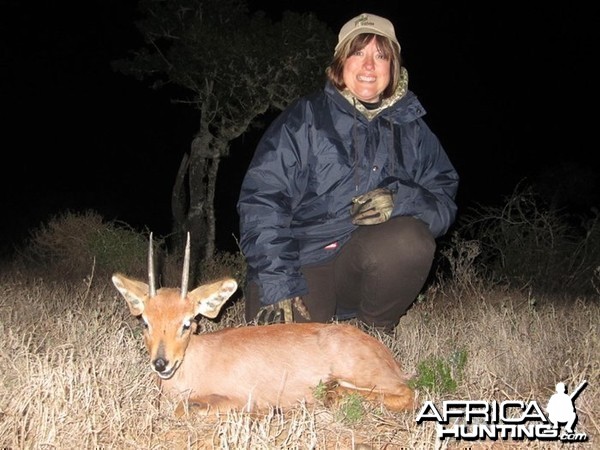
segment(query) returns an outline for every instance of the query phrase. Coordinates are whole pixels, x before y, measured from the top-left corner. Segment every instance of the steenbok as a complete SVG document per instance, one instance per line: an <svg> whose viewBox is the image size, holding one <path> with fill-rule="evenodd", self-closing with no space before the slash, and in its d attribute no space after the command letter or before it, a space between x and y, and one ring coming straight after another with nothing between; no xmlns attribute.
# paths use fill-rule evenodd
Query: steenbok
<svg viewBox="0 0 600 450"><path fill-rule="evenodd" d="M414 408L414 393L407 385L402 369L387 347L375 338L348 324L295 323L228 328L212 333L196 334L196 315L215 318L222 307L238 287L234 279L224 279L198 287L188 293L189 253L189 237L188 233L181 289L163 288L156 290L154 274L151 236L149 255L149 284L128 278L121 274L113 274L112 281L127 303L132 314L141 317L144 325L144 340L149 353L152 370L158 375L162 392L168 396L182 400L177 407L176 415L180 416L193 406L205 413L224 412L229 410L252 411L290 407L303 401L310 403L314 401L314 390L320 385L329 387L328 399L334 399L342 393L354 392L372 401L382 402L388 409L396 411Z"/></svg>

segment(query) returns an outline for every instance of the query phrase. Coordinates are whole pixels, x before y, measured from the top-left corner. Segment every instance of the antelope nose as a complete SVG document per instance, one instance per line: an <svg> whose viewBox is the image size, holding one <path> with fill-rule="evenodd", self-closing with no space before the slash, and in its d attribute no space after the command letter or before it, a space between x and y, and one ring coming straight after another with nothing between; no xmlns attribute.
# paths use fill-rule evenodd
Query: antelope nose
<svg viewBox="0 0 600 450"><path fill-rule="evenodd" d="M158 373L161 373L165 371L165 370L168 365L168 361L162 358L156 358L152 363L155 369Z"/></svg>

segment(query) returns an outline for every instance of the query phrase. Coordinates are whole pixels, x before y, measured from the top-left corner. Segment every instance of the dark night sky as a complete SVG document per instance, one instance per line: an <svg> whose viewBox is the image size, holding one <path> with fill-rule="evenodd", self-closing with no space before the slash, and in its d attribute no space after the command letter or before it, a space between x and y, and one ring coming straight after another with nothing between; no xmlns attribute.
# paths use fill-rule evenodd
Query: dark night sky
<svg viewBox="0 0 600 450"><path fill-rule="evenodd" d="M0 250L7 248L26 235L29 228L61 211L94 209L108 219L119 219L138 227L146 225L162 235L170 230L170 192L182 154L187 150L195 125L195 116L183 107L172 105L165 93L153 91L140 82L111 71L110 62L142 44L134 26L135 0L92 0L85 2L63 2L0 0L0 77L2 169L0 179ZM279 1L272 17L282 10L313 11L336 32L347 19L366 11L386 16L394 22L410 77L410 88L418 95L428 112L426 119L440 139L461 175L459 205L462 209L474 202L493 202L511 193L518 180L534 178L549 167L575 166L598 173L596 92L597 32L598 15L588 6L574 6L577 2L559 2L554 6L535 7L523 2L492 2L451 2L437 1L397 2L367 1ZM235 143L230 159L222 162L218 197L221 246L230 247L237 230L235 203L244 169L254 148L255 138L246 137ZM252 7L268 10L267 1L253 1ZM592 201L596 206L600 204L597 187ZM569 181L557 175L557 186Z"/></svg>

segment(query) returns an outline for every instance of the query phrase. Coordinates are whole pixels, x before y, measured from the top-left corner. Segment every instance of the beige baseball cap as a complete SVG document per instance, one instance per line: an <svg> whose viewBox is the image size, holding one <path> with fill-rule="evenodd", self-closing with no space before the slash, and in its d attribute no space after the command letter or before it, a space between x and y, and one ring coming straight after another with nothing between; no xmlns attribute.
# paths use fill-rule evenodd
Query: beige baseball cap
<svg viewBox="0 0 600 450"><path fill-rule="evenodd" d="M383 36L388 38L397 45L399 50L401 47L399 42L396 37L393 24L387 19L370 13L363 13L349 21L341 28L338 38L338 43L335 48L335 52L345 42L363 33L371 33Z"/></svg>

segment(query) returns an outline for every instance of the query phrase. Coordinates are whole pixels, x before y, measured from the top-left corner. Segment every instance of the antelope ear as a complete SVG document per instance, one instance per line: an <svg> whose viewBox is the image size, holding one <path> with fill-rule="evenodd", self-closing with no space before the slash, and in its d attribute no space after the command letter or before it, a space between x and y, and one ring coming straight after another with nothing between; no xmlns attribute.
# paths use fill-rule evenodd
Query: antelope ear
<svg viewBox="0 0 600 450"><path fill-rule="evenodd" d="M142 315L144 308L144 301L147 297L149 292L149 287L146 283L128 278L121 274L116 273L112 277L112 282L127 302L130 311L132 315L137 316Z"/></svg>
<svg viewBox="0 0 600 450"><path fill-rule="evenodd" d="M201 314L206 317L212 319L216 317L225 303L237 289L237 282L233 279L225 279L201 286L188 293L188 298L196 304L196 314Z"/></svg>

